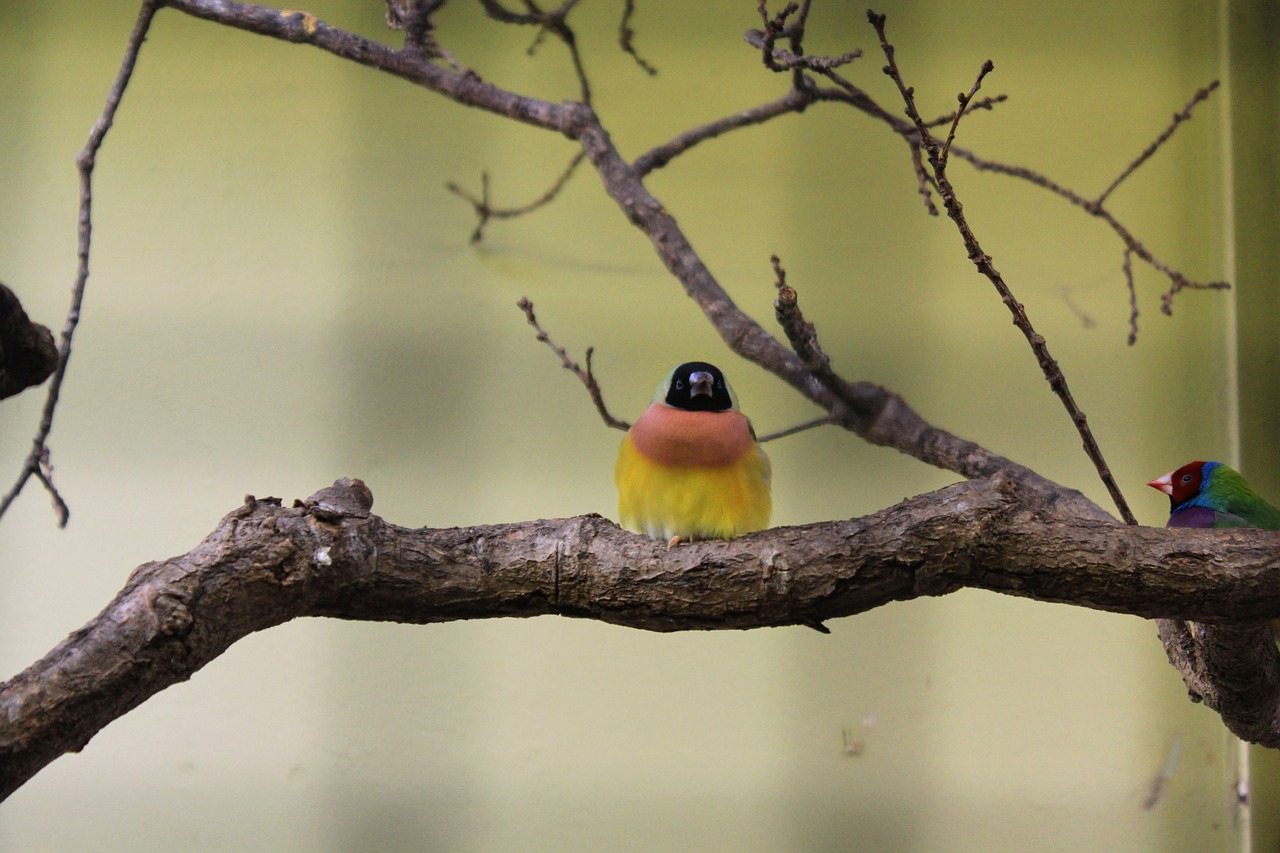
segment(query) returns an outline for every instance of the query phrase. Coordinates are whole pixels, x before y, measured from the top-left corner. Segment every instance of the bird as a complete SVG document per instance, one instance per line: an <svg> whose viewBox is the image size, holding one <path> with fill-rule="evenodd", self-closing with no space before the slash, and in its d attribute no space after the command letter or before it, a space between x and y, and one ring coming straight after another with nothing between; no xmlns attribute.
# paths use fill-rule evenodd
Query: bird
<svg viewBox="0 0 1280 853"><path fill-rule="evenodd" d="M1196 460L1153 480L1147 484L1169 496L1171 509L1166 528L1243 528L1280 529L1280 511L1259 496L1237 471L1219 462ZM1193 637L1201 636L1202 628L1196 622L1186 622ZM1272 631L1280 640L1280 620L1272 620Z"/></svg>
<svg viewBox="0 0 1280 853"><path fill-rule="evenodd" d="M668 543L668 551L681 542L732 538L768 527L772 510L770 461L757 442L750 420L739 409L737 398L720 369L706 362L690 361L674 367L658 387L651 402L622 440L615 467L619 517L625 528Z"/></svg>
<svg viewBox="0 0 1280 853"><path fill-rule="evenodd" d="M1166 527L1280 529L1280 512L1255 492L1241 475L1230 467L1214 461L1193 461L1147 484L1169 496L1171 508Z"/></svg>

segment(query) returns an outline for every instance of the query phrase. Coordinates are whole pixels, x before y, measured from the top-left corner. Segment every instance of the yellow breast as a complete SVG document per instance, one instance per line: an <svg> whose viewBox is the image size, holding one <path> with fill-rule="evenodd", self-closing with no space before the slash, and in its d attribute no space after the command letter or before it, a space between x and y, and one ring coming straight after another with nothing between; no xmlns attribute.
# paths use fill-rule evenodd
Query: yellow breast
<svg viewBox="0 0 1280 853"><path fill-rule="evenodd" d="M718 413L682 411L657 403L645 412L621 444L614 475L619 492L619 515L623 526L657 539L725 539L768 527L772 507L770 488L771 467L768 458L752 438L748 420L736 411Z"/></svg>

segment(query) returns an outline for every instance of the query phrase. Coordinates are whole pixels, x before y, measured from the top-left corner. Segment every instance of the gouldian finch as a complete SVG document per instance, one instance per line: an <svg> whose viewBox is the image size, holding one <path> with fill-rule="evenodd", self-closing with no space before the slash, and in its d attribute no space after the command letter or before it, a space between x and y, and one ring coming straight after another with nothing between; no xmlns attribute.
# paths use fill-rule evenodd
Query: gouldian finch
<svg viewBox="0 0 1280 853"><path fill-rule="evenodd" d="M768 527L771 513L771 464L756 440L750 421L739 410L736 398L721 370L706 362L689 362L675 367L658 388L651 403L622 441L614 473L619 495L619 516L624 527L667 542L669 549L681 541L731 538Z"/></svg>
<svg viewBox="0 0 1280 853"><path fill-rule="evenodd" d="M1256 493L1238 472L1218 462L1193 461L1148 483L1152 487L1167 494L1172 508L1166 527L1208 528L1245 528L1280 529L1280 512ZM1280 639L1280 620L1272 620L1272 632ZM1197 636L1202 632L1195 622L1187 622L1192 634Z"/></svg>
<svg viewBox="0 0 1280 853"><path fill-rule="evenodd" d="M1238 472L1218 462L1193 461L1147 484L1170 497L1171 511L1166 527L1220 528L1247 527L1267 529L1280 529L1280 512L1256 493Z"/></svg>

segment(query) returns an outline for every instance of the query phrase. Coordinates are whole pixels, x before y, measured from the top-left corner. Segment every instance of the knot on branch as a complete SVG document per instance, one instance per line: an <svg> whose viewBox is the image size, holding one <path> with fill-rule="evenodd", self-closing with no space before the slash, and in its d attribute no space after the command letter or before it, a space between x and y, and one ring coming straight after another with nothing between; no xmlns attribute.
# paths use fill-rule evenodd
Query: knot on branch
<svg viewBox="0 0 1280 853"><path fill-rule="evenodd" d="M372 509L373 501L372 492L362 480L353 478L344 478L335 481L333 485L318 491L303 501L295 501L294 506L308 509L313 516L325 521L336 521L344 517L367 517Z"/></svg>
<svg viewBox="0 0 1280 853"><path fill-rule="evenodd" d="M58 360L58 353L52 332L46 327L30 320L15 293L0 282L0 399L11 397L26 389L43 383L55 370Z"/></svg>

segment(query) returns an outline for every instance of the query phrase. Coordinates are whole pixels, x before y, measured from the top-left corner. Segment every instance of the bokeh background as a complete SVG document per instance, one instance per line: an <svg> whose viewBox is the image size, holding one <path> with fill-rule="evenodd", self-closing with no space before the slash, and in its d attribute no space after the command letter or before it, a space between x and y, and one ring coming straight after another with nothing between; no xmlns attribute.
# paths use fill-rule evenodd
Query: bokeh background
<svg viewBox="0 0 1280 853"><path fill-rule="evenodd" d="M1147 620L964 591L835 621L829 637L802 628L656 635L571 619L491 620L421 627L302 619L253 637L102 731L81 754L59 759L0 807L0 847L6 851L1239 850L1273 841L1266 774L1254 776L1254 813L1235 807L1241 753L1212 713L1189 703ZM575 152L564 138L497 118L314 50L227 30L169 11L160 13L97 169L93 272L52 442L58 484L73 508L69 528L58 530L45 493L31 486L0 524L0 679L17 673L98 612L138 563L188 551L246 494L303 497L344 475L364 478L382 516L399 525L451 526L615 511L611 469L620 434L604 429L580 386L534 338L514 303L528 295L550 332L576 355L592 344L607 402L620 417L634 418L670 365L696 357L721 364L761 433L816 415L796 393L730 354L585 167L554 204L467 243L474 217L444 183L477 189L487 169L496 204L521 205L544 192ZM1270 497L1278 498L1275 318L1276 11L1265 3L1085 2L882 2L899 60L927 116L949 111L987 57L996 63L983 91L1011 99L963 122L960 143L996 160L1033 167L1086 195L1100 192L1210 79L1225 85L1110 204L1158 256L1195 279L1237 281L1232 293L1185 293L1170 318L1159 314L1160 275L1136 265L1142 336L1130 348L1121 243L1102 224L1031 185L954 164L952 174L977 234L1048 340L1141 522L1162 525L1168 504L1144 482L1195 457L1237 462ZM771 253L779 253L838 370L898 390L929 419L1109 504L1068 420L988 282L976 275L949 220L924 215L904 146L882 126L844 107L825 105L702 145L648 181L737 302L771 327ZM0 2L0 273L34 317L58 329L73 281L77 192L74 161L116 72L136 3L4 2ZM648 78L615 43L622 3L585 3L574 13L599 112L625 157L634 157L690 127L779 96L785 88L740 37L758 23L754 2L641 0L635 44L661 74ZM859 516L955 478L829 428L772 443L777 525ZM485 20L474 4L452 3L438 16L440 41L490 82L551 100L577 97L564 47ZM805 47L816 52L868 51L846 74L896 112L899 106L860 6L818 1ZM16 473L39 417L39 390L0 406L0 467ZM306 9L332 24L393 41L374 0L316 0ZM1161 769L1170 771L1159 802L1143 805Z"/></svg>

